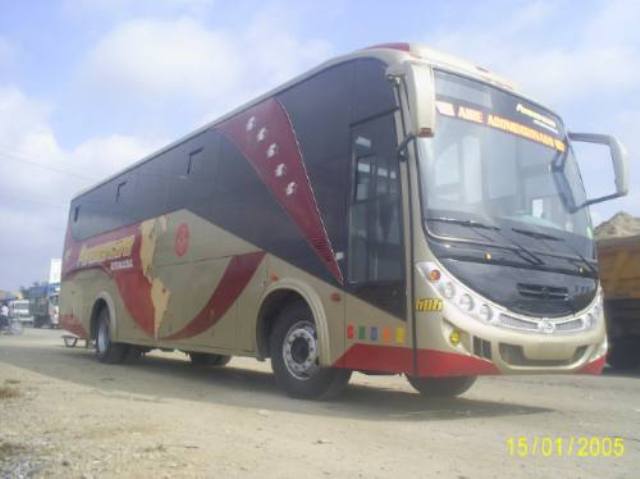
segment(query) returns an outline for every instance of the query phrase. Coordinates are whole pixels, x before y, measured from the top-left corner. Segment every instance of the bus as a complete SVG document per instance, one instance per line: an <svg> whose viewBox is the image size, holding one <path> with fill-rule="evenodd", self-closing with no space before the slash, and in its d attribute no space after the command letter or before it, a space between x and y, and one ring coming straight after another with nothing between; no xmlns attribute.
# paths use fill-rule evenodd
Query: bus
<svg viewBox="0 0 640 479"><path fill-rule="evenodd" d="M184 351L195 365L225 365L233 355L270 359L276 383L294 398L329 398L343 390L353 371L375 374L403 374L417 391L426 396L456 396L466 391L480 374L599 373L604 365L607 345L589 205L627 194L626 152L613 136L568 132L559 116L523 94L508 81L483 68L419 45L399 43L374 46L334 59L278 87L77 195L71 202L63 256L60 314L62 326L79 337L95 340L97 360L115 364L155 348ZM605 197L587 198L572 145L578 141L607 145L615 175L615 191Z"/></svg>

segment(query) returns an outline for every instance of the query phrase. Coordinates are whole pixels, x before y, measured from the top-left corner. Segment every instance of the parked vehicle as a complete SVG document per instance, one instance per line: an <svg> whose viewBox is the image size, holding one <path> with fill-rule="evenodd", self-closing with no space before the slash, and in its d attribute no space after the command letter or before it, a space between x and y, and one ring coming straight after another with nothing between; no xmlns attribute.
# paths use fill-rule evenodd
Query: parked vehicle
<svg viewBox="0 0 640 479"><path fill-rule="evenodd" d="M418 45L390 44L365 49L330 61L247 104L73 198L71 203L62 270L61 319L65 328L81 337L96 338L97 359L110 363L122 362L129 352L159 347L188 351L194 364L224 365L231 355L270 357L277 383L296 397L328 397L340 392L353 370L404 375L421 394L451 396L465 392L481 374L600 373L606 354L605 328L588 205L626 194L626 157L622 146L611 136L569 133L558 115L517 91L508 81L474 65ZM600 143L609 147L616 176L616 191L606 197L587 199L572 145L578 142Z"/></svg>
<svg viewBox="0 0 640 479"><path fill-rule="evenodd" d="M603 239L598 241L598 259L602 284L605 295L605 309L610 349L608 356L608 364L617 369L631 369L640 366L640 235Z"/></svg>
<svg viewBox="0 0 640 479"><path fill-rule="evenodd" d="M59 285L51 285L47 284L30 288L28 293L29 299L29 305L30 313L33 318L33 325L37 328L47 327L54 328L58 327L59 321Z"/></svg>
<svg viewBox="0 0 640 479"><path fill-rule="evenodd" d="M33 324L33 317L31 314L29 304L29 300L25 299L18 300L14 300L9 303L10 316L14 318L23 323Z"/></svg>

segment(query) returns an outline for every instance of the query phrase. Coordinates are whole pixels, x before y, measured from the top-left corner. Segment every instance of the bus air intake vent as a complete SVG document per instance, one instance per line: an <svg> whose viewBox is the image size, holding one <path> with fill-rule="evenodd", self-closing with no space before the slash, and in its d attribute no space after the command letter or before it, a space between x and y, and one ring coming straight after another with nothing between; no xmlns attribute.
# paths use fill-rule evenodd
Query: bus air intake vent
<svg viewBox="0 0 640 479"><path fill-rule="evenodd" d="M476 336L473 336L473 349L475 355L481 357L491 360L492 356L491 348L491 344L490 342Z"/></svg>
<svg viewBox="0 0 640 479"><path fill-rule="evenodd" d="M542 284L522 283L518 283L518 292L527 299L545 299L565 301L569 298L569 291L567 288L560 286L549 286Z"/></svg>
<svg viewBox="0 0 640 479"><path fill-rule="evenodd" d="M556 300L566 301L569 296L567 287L557 287L537 284L525 283L517 283L518 292L522 296L529 299L550 300Z"/></svg>

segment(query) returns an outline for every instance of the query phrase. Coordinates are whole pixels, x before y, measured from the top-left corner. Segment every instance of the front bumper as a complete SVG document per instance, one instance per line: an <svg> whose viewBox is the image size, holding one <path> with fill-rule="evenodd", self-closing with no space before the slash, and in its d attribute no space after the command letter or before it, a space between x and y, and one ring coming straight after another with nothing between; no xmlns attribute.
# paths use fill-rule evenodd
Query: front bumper
<svg viewBox="0 0 640 479"><path fill-rule="evenodd" d="M604 360L607 350L607 342L603 320L589 330L571 333L561 333L549 334L517 331L482 323L466 315L452 305L445 305L440 318L418 318L430 324L427 330L430 343L434 345L437 352L458 357L458 367L454 372L437 366L437 357L425 357L423 361L419 361L419 375L428 376L491 374L518 374L599 373L604 365ZM460 338L456 345L451 340L454 330Z"/></svg>

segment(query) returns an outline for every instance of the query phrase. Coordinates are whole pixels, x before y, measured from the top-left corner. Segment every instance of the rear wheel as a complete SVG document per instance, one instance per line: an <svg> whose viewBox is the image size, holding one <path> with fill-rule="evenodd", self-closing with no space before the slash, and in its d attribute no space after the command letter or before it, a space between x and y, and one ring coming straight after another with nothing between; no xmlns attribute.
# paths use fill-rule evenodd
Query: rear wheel
<svg viewBox="0 0 640 479"><path fill-rule="evenodd" d="M452 397L460 395L467 391L476 381L476 376L470 376L447 377L439 378L423 378L407 376L408 383L422 395L426 397Z"/></svg>
<svg viewBox="0 0 640 479"><path fill-rule="evenodd" d="M111 328L110 317L108 309L104 308L100 311L97 321L96 344L96 356L99 361L105 363L114 364L123 362L128 353L128 345L121 343L116 343L111 340Z"/></svg>
<svg viewBox="0 0 640 479"><path fill-rule="evenodd" d="M214 354L204 353L192 352L188 353L191 361L194 366L212 366L221 367L227 365L231 359L231 356L225 355Z"/></svg>
<svg viewBox="0 0 640 479"><path fill-rule="evenodd" d="M615 369L620 370L628 370L637 368L640 364L640 340L635 339L619 339L612 341L611 347L607 357L608 364Z"/></svg>
<svg viewBox="0 0 640 479"><path fill-rule="evenodd" d="M277 384L292 397L312 399L326 399L334 397L341 393L348 382L351 375L351 370L323 367L319 366L319 347L316 328L311 312L305 303L294 303L282 311L278 317L270 338L270 346L271 362Z"/></svg>

